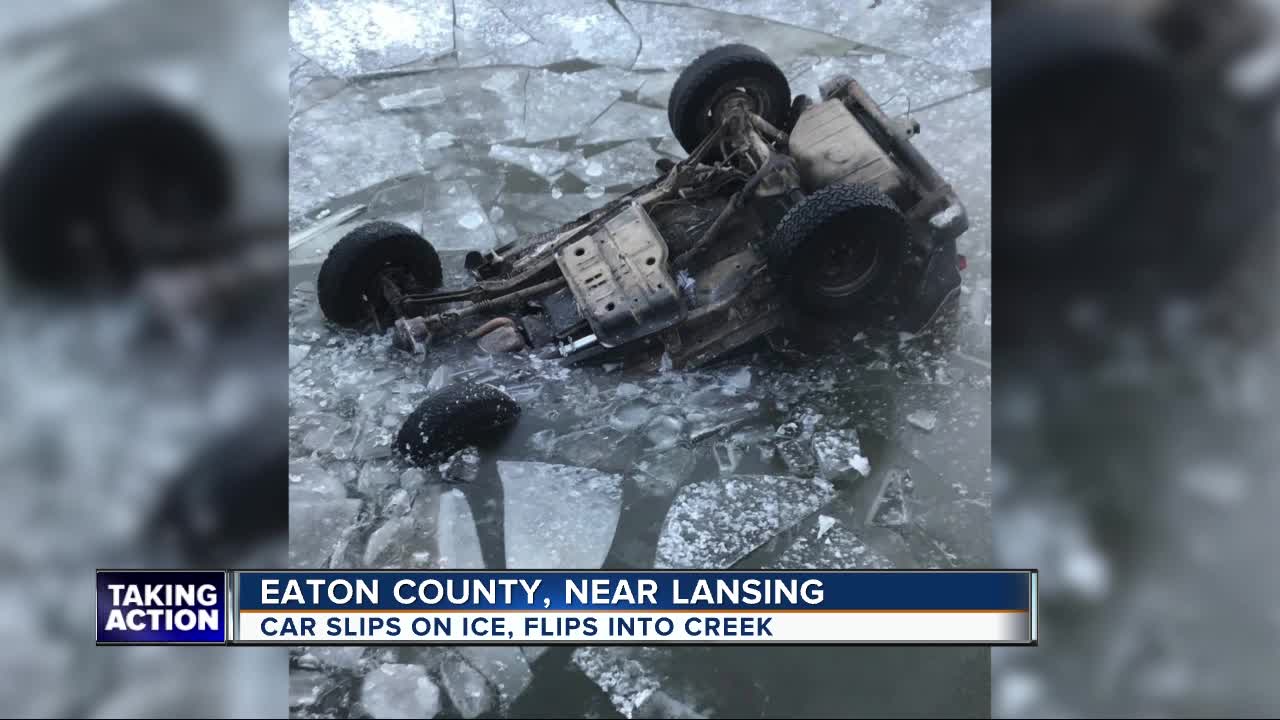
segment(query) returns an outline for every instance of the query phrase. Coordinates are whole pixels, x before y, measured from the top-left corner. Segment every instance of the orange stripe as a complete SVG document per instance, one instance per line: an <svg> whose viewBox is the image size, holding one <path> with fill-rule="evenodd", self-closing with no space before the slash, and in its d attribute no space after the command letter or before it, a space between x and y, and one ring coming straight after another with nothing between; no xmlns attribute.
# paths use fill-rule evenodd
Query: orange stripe
<svg viewBox="0 0 1280 720"><path fill-rule="evenodd" d="M275 613L279 614L322 613L336 614L345 613L408 613L431 614L470 613L492 614L497 613L571 613L586 614L609 613L652 613L663 614L684 613L717 614L747 613L754 614L803 613L834 614L897 614L901 613L946 614L966 613L971 614L1026 614L1028 610L974 610L970 609L952 610L924 610L912 609L890 610L841 610L823 609L811 610L789 609L767 610L732 609L712 610L682 609L671 610L651 609L614 609L592 610L542 609L511 610L455 609L422 610L414 609L282 609L278 610L258 609L240 609L239 613Z"/></svg>

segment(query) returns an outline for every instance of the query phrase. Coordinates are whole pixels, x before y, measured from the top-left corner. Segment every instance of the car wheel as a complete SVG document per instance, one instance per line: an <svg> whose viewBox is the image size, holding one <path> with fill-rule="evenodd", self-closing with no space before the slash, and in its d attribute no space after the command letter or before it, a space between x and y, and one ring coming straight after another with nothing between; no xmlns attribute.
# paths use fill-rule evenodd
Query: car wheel
<svg viewBox="0 0 1280 720"><path fill-rule="evenodd" d="M832 184L806 197L786 212L765 244L764 250L773 274L790 299L809 312L824 316L841 315L883 295L897 276L909 239L908 225L901 211L883 191L872 185Z"/></svg>
<svg viewBox="0 0 1280 720"><path fill-rule="evenodd" d="M1153 245L1138 247L1147 239L1134 224L1163 213L1173 176L1171 160L1178 155L1175 127L1179 118L1177 80L1164 51L1148 28L1121 14L1035 7L1001 19L994 32L993 111L1000 119L1001 130L993 136L993 176L1002 190L993 220L999 251L1019 272L1000 273L1004 282L1026 282L1033 288L1079 257L1092 257L1098 266L1133 267L1132 259L1167 253L1166 241L1159 233L1150 238Z"/></svg>
<svg viewBox="0 0 1280 720"><path fill-rule="evenodd" d="M192 237L209 237L205 229L227 211L232 198L231 172L221 144L192 114L159 98L134 89L102 88L64 101L36 119L16 141L9 160L0 176L0 245L14 280L33 287L61 290L99 286L119 287L129 283L144 266L168 258L201 255L209 250Z"/></svg>
<svg viewBox="0 0 1280 720"><path fill-rule="evenodd" d="M492 385L465 382L448 386L424 400L405 421L397 435L396 448L415 464L422 465L441 459L466 446L487 444L516 422L521 412L520 406L508 395Z"/></svg>
<svg viewBox="0 0 1280 720"><path fill-rule="evenodd" d="M673 134L687 152L691 152L720 124L724 111L736 104L742 104L775 126L785 125L791 104L790 88L785 75L765 53L751 46L735 44L715 48L695 59L680 75L673 87L668 102L668 117Z"/></svg>
<svg viewBox="0 0 1280 720"><path fill-rule="evenodd" d="M380 277L387 271L397 276L398 281L422 289L436 289L442 284L442 266L436 250L420 234L401 224L390 222L374 222L361 225L344 236L333 246L321 267L317 280L317 290L322 311L331 322L348 327L360 327L370 320L370 302L377 316L384 318L389 310L379 287Z"/></svg>

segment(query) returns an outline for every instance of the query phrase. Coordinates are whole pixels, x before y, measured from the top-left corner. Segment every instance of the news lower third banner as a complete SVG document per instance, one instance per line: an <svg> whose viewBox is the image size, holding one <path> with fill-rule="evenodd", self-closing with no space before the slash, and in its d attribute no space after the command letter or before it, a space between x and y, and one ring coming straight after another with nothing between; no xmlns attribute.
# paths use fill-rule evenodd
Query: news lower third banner
<svg viewBox="0 0 1280 720"><path fill-rule="evenodd" d="M1037 641L1037 571L159 571L99 571L97 581L98 644L374 645L379 644L447 645L800 644L1034 645Z"/></svg>

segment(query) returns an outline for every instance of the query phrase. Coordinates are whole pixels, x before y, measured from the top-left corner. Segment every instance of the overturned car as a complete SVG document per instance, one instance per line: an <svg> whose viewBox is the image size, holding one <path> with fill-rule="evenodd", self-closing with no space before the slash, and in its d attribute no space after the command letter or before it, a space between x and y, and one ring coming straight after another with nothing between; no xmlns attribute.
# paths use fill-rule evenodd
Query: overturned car
<svg viewBox="0 0 1280 720"><path fill-rule="evenodd" d="M669 126L689 156L680 162L658 161L656 179L561 227L492 250L468 252L464 265L475 281L463 288L442 288L442 263L432 244L402 224L371 221L336 242L320 269L317 284L320 306L328 320L347 327L393 328L396 347L422 354L437 338L465 333L490 352L538 349L569 364L663 362L673 368L698 367L786 329L884 327L915 332L930 324L958 296L963 259L956 252L956 238L968 228L967 214L953 191L909 140L920 129L913 121L890 119L853 78L838 76L821 86L821 100L792 96L786 76L763 52L745 45L726 45L705 53L681 72L668 101ZM493 386L452 386L423 402L402 428L396 445L413 459L423 463L517 418L520 408Z"/></svg>
<svg viewBox="0 0 1280 720"><path fill-rule="evenodd" d="M350 327L393 328L397 346L423 353L435 338L462 333L478 338L488 351L547 347L571 363L631 362L667 355L673 368L700 366L785 327L817 317L827 325L885 325L913 332L928 324L958 292L960 263L954 240L967 229L967 215L951 188L909 142L919 125L889 118L854 79L839 76L823 85L821 101L791 96L786 76L763 52L745 45L727 45L702 55L683 71L672 90L667 109L672 131L689 156L680 162L660 161L653 181L561 227L488 251L469 252L464 265L475 281L466 288L442 288L441 259L428 241L404 226L388 222L365 223L338 240L321 267L317 287L322 311L331 322Z"/></svg>

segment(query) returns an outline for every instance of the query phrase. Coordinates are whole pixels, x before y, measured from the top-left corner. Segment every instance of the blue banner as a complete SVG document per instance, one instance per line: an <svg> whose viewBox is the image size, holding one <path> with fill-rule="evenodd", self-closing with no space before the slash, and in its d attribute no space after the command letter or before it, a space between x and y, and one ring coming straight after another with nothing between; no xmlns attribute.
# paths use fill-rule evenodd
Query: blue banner
<svg viewBox="0 0 1280 720"><path fill-rule="evenodd" d="M97 644L222 644L227 641L227 575L225 571L117 571L99 570L96 579Z"/></svg>
<svg viewBox="0 0 1280 720"><path fill-rule="evenodd" d="M650 571L272 571L236 573L239 611L393 610L398 611L469 610L485 611L720 610L897 611L956 611L1027 612L1032 606L1032 571Z"/></svg>

